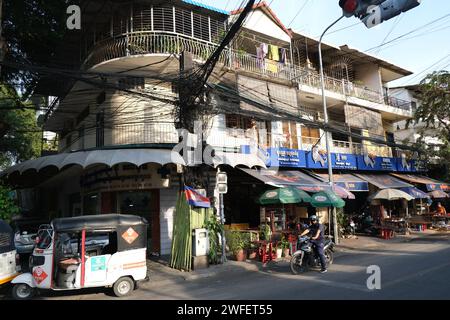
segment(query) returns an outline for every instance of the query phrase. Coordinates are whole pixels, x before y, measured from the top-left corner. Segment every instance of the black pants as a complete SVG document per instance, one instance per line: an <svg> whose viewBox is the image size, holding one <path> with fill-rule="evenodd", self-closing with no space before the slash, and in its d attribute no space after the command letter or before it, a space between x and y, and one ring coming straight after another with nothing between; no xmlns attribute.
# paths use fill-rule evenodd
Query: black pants
<svg viewBox="0 0 450 320"><path fill-rule="evenodd" d="M314 249L315 249L317 254L319 257L322 270L325 270L326 268L326 259L324 253L324 244L321 240L321 242L315 242L314 240L313 245L314 243Z"/></svg>

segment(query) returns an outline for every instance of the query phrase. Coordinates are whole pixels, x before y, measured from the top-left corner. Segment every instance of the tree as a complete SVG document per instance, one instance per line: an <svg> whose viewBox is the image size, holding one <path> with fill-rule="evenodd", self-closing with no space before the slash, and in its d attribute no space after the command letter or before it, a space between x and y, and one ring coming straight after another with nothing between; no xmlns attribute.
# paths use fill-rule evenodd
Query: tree
<svg viewBox="0 0 450 320"><path fill-rule="evenodd" d="M5 187L0 184L0 219L4 220L9 221L13 215L18 213L19 209L14 200L12 196L12 192L9 188Z"/></svg>
<svg viewBox="0 0 450 320"><path fill-rule="evenodd" d="M69 1L65 0L50 1L48 0L3 0L3 35L6 41L7 49L5 59L7 63L16 65L31 64L42 66L49 66L55 64L55 57L56 51L63 43L63 38L66 31L67 8ZM24 69L20 70L16 67L10 67L5 64L2 68L2 80L10 84L22 86L24 96L28 96L32 91L40 75L28 71ZM74 5L79 1L70 1Z"/></svg>
<svg viewBox="0 0 450 320"><path fill-rule="evenodd" d="M37 125L36 120L36 113L33 109L31 103L26 102L22 102L20 97L17 93L15 89L8 85L0 84L0 126L2 129L0 143L0 171L16 162L27 160L39 156L41 144L41 134L40 129Z"/></svg>
<svg viewBox="0 0 450 320"><path fill-rule="evenodd" d="M450 175L449 169L450 167L450 72L446 71L437 71L424 78L420 85L420 94L419 96L421 103L415 113L415 122L418 123L422 122L425 123L425 127L419 131L421 135L421 139L419 139L419 143L429 157L437 157L439 161L446 169L447 179ZM443 144L437 148L425 144L424 141L425 136L430 135L430 130L432 130Z"/></svg>

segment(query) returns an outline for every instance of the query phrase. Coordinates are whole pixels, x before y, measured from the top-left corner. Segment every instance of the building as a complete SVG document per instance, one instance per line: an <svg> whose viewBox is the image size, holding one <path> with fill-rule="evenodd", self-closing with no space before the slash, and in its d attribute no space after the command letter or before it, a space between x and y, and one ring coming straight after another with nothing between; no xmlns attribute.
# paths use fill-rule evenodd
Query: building
<svg viewBox="0 0 450 320"><path fill-rule="evenodd" d="M57 74L41 79L35 94L56 97L49 112L42 118L45 130L58 133L58 154L21 163L3 173L9 182L28 192L36 215L67 216L113 212L143 215L150 223L151 250L163 254L170 253L173 213L180 184L179 169L198 160L184 157L173 149L179 142L176 121L178 91L176 85L180 72L180 53L185 52L192 54L194 66L201 66L215 49L240 11L229 13L188 0L160 1L147 0L116 3L108 8L89 2L85 11L81 33L69 33L59 57L71 71L64 75ZM285 27L268 6L263 2L254 7L240 33L222 53L210 79L212 89L209 93L211 114L204 129L206 143L214 148L221 159L200 171L207 195L216 200L218 195L215 186L216 166L221 165L229 173L230 191L224 198L227 223L246 223L254 227L260 223L259 206L252 200L278 177L288 181L303 180L308 191L326 188L326 161L322 154L325 147L317 49L317 41ZM365 192L359 202L364 202L370 188L382 188L401 181L387 174L391 172L421 172L418 162L395 142L395 122L412 119L412 100L403 100L388 94L387 83L411 74L405 69L346 46L323 45L326 94L332 134L332 165L342 178L337 182L355 192ZM250 168L263 167L267 165L281 167L277 176L265 177ZM269 160L265 162L250 152L255 140Z"/></svg>

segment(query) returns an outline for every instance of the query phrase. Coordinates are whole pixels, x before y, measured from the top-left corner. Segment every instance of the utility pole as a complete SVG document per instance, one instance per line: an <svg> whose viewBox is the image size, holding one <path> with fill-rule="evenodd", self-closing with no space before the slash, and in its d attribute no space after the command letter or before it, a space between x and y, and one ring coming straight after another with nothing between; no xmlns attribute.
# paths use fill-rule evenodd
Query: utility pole
<svg viewBox="0 0 450 320"><path fill-rule="evenodd" d="M332 27L344 17L344 14L342 16L326 28L322 34L319 41L319 50L320 74L322 95L322 99L324 116L325 138L326 142L327 158L328 170L329 178L329 182L331 190L333 190L333 178L331 152L330 147L331 141L330 137L331 133L328 129L328 119L327 106L325 92L325 86L323 66L322 54L321 50L322 40L327 31ZM332 215L334 230L333 229L335 243L338 244L339 242L337 221L336 210L335 206L332 209Z"/></svg>

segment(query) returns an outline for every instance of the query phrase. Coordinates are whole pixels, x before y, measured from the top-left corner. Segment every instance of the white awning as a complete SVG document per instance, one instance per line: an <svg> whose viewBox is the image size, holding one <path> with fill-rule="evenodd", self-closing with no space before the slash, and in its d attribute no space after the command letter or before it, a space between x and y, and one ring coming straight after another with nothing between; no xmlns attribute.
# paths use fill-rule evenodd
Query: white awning
<svg viewBox="0 0 450 320"><path fill-rule="evenodd" d="M111 150L80 151L71 153L65 153L37 158L38 159L29 160L11 167L0 174L0 176L10 175L15 172L23 173L27 170L33 169L39 171L47 167L53 166L59 169L69 165L80 165L83 169L93 165L98 165L102 164L111 167L120 163L129 163L138 166L148 163L156 163L162 165L170 163L184 165L186 164L180 154L171 150L161 149L113 149Z"/></svg>
<svg viewBox="0 0 450 320"><path fill-rule="evenodd" d="M219 165L228 165L232 167L240 166L244 166L248 168L259 167L266 168L264 160L254 154L233 153L229 152L216 152L215 156L213 159L213 164L215 168Z"/></svg>

